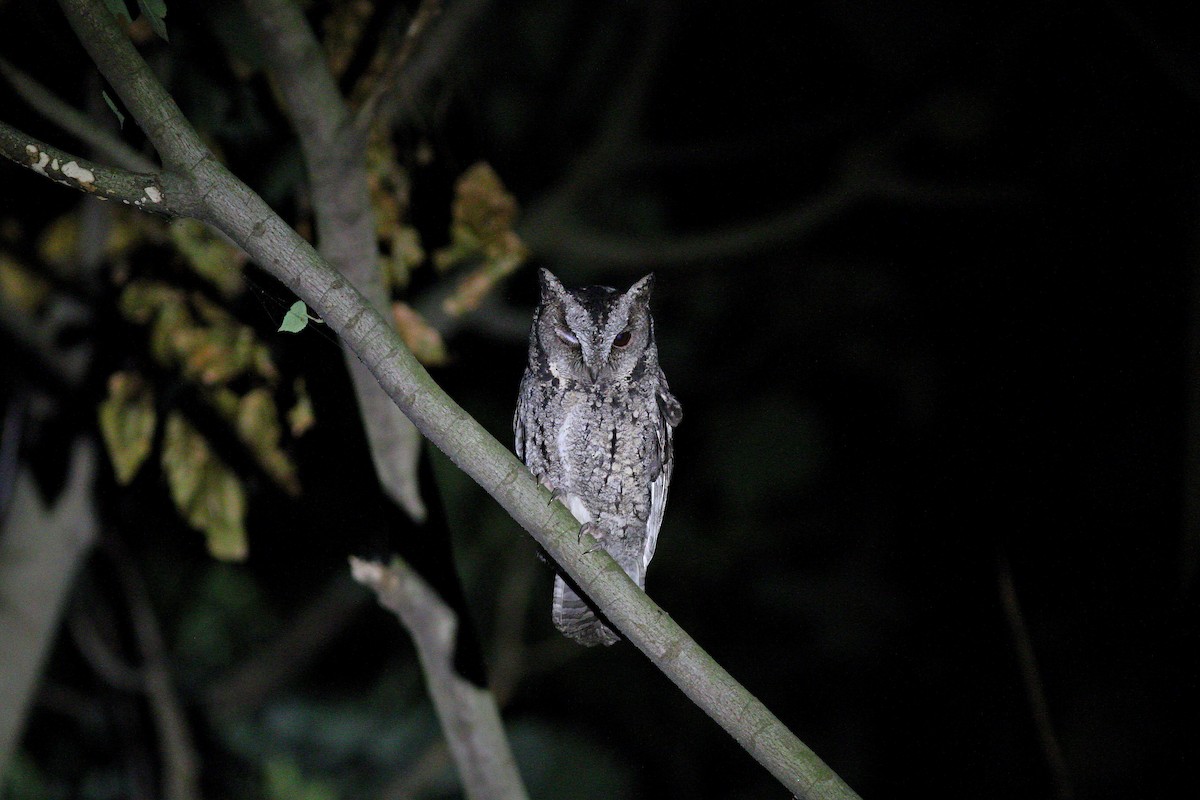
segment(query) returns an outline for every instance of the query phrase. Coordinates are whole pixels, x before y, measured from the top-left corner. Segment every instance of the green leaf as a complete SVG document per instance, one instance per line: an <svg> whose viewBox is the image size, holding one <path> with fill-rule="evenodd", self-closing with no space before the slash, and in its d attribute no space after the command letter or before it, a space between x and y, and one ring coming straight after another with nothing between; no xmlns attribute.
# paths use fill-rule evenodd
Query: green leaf
<svg viewBox="0 0 1200 800"><path fill-rule="evenodd" d="M104 0L106 6L113 15L119 18L123 18L127 23L132 21L124 0Z"/></svg>
<svg viewBox="0 0 1200 800"><path fill-rule="evenodd" d="M306 304L302 301L297 300L290 308L284 318L278 330L279 332L298 333L306 327L309 320Z"/></svg>
<svg viewBox="0 0 1200 800"><path fill-rule="evenodd" d="M105 102L114 115L118 118L119 128L123 129L123 124L125 117L118 109L115 103L106 91L102 90L102 97Z"/></svg>
<svg viewBox="0 0 1200 800"><path fill-rule="evenodd" d="M157 35L165 41L169 41L164 19L167 13L165 0L138 0L138 4L144 16L146 16L152 28Z"/></svg>

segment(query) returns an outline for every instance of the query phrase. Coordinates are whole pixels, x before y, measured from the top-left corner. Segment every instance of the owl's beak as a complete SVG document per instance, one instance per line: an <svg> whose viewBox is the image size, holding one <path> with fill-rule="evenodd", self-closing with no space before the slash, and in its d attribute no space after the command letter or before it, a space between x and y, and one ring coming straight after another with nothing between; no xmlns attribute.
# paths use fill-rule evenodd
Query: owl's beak
<svg viewBox="0 0 1200 800"><path fill-rule="evenodd" d="M600 374L601 368L596 366L589 365L585 365L585 368L592 382L595 382Z"/></svg>

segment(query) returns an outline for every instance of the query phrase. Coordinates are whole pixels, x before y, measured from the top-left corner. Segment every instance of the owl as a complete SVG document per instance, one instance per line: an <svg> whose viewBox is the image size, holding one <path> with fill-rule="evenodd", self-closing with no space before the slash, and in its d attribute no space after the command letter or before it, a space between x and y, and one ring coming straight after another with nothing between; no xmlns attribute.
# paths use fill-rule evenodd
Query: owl
<svg viewBox="0 0 1200 800"><path fill-rule="evenodd" d="M601 286L567 289L552 273L540 269L540 301L534 314L526 369L522 378L514 421L516 452L538 479L555 493L581 523L581 529L590 533L642 589L663 517L673 465L672 432L681 420L681 407L669 388L659 364L649 303L654 275L647 275L624 292ZM594 609L567 584L561 574L555 577L552 614L557 629L583 645L613 644L619 637L595 616Z"/></svg>

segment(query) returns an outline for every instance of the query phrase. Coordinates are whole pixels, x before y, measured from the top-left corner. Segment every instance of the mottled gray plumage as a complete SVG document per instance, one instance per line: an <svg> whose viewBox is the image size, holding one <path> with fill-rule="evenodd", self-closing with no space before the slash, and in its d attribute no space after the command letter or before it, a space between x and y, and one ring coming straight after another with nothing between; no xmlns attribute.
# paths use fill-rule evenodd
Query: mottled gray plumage
<svg viewBox="0 0 1200 800"><path fill-rule="evenodd" d="M543 483L557 491L562 501L639 586L644 588L646 568L654 553L672 470L672 430L681 420L680 404L671 394L659 364L649 301L654 276L645 276L624 293L608 287L565 288L549 271L540 269L541 300L534 314L527 367L522 380L514 422L517 454ZM585 645L613 644L619 638L558 575L554 585L553 622L565 635Z"/></svg>

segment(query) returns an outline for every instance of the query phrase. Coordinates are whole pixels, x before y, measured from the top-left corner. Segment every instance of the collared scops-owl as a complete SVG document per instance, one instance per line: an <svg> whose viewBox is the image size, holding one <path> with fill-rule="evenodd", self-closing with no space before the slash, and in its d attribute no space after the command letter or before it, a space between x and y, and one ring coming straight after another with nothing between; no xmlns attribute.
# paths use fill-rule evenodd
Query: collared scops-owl
<svg viewBox="0 0 1200 800"><path fill-rule="evenodd" d="M681 418L681 407L671 392L659 363L649 302L654 276L648 275L623 292L599 285L569 290L545 269L539 271L541 295L533 319L526 371L522 378L514 421L517 454L543 484L547 485L642 589L663 518L673 466L672 433ZM619 637L597 617L591 605L579 596L560 574L555 577L552 612L554 624L567 636L585 645L613 644Z"/></svg>

